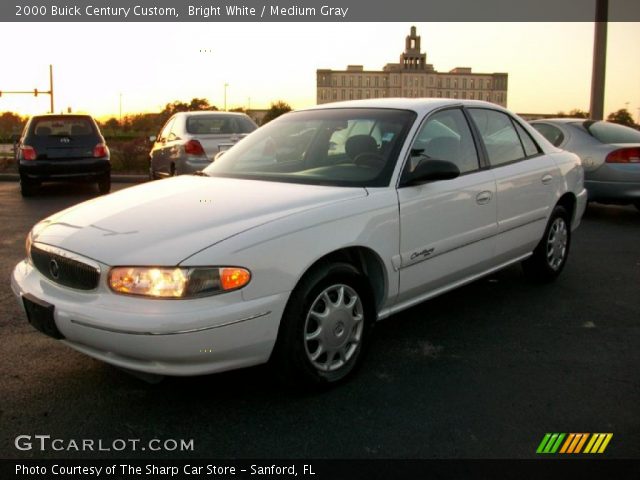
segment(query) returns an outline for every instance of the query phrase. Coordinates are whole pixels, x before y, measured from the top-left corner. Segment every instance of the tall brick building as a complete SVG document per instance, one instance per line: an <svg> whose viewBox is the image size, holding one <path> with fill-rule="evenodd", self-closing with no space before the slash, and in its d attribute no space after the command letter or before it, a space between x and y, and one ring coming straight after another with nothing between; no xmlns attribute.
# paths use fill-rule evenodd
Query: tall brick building
<svg viewBox="0 0 640 480"><path fill-rule="evenodd" d="M426 53L421 52L421 38L416 32L416 27L411 26L410 34L406 38L404 51L400 56L399 63L387 63L381 71L364 70L362 65L349 65L346 70L317 69L317 104L346 100L391 97L436 97L486 100L506 107L507 101L508 73L474 73L470 67L458 67L448 72L437 72L433 65L428 63Z"/></svg>

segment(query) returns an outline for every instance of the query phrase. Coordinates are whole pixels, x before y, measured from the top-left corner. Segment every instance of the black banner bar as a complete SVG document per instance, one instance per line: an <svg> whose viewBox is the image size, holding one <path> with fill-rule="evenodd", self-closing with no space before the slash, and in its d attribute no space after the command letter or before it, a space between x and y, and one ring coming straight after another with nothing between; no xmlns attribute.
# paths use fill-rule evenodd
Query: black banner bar
<svg viewBox="0 0 640 480"><path fill-rule="evenodd" d="M4 480L21 478L40 479L72 479L76 480L93 479L193 479L253 479L260 478L275 479L298 478L314 480L363 479L430 479L519 478L560 478L599 479L614 478L618 480L637 479L640 468L640 460L590 459L571 459L567 457L518 460L384 460L226 460L201 459L191 460L68 460L0 460L0 477Z"/></svg>
<svg viewBox="0 0 640 480"><path fill-rule="evenodd" d="M418 21L439 22L447 21L466 22L504 21L515 22L592 22L595 18L595 0L375 0L151 0L72 0L59 2L47 0L18 0L14 2L0 2L0 21L5 22L414 22ZM640 22L640 2L636 0L609 0L609 22Z"/></svg>

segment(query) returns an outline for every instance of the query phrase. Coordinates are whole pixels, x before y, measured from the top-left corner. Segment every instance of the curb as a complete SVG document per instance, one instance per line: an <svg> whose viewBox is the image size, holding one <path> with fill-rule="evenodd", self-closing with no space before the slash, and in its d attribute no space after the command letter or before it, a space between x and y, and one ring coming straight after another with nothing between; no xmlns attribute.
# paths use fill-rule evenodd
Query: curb
<svg viewBox="0 0 640 480"><path fill-rule="evenodd" d="M145 182L149 180L148 176L144 175L111 175L112 182L117 183L141 183ZM19 175L15 173L0 173L0 181L19 181Z"/></svg>

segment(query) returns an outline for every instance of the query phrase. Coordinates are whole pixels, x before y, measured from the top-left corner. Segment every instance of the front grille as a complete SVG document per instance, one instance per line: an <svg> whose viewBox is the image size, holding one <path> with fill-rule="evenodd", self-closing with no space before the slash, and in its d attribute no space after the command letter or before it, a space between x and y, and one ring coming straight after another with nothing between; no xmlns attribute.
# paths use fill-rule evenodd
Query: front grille
<svg viewBox="0 0 640 480"><path fill-rule="evenodd" d="M76 260L44 250L32 245L31 248L31 258L37 270L50 280L61 285L75 289L86 290L94 290L98 285L100 274L99 270L92 266Z"/></svg>

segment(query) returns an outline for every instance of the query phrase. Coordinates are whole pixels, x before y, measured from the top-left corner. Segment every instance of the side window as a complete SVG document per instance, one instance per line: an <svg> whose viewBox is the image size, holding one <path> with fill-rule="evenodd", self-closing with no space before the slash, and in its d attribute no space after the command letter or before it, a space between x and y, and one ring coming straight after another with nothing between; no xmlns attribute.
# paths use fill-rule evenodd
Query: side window
<svg viewBox="0 0 640 480"><path fill-rule="evenodd" d="M564 141L564 135L562 131L556 127L549 124L543 123L535 123L531 125L541 134L552 144L557 147Z"/></svg>
<svg viewBox="0 0 640 480"><path fill-rule="evenodd" d="M427 121L423 124L412 147L412 153L418 154L411 158L409 169L414 169L419 161L423 160L425 156L429 158L449 161L457 165L461 173L470 172L479 169L478 156L470 129L463 112L459 109L448 109L437 113L429 117Z"/></svg>
<svg viewBox="0 0 640 480"><path fill-rule="evenodd" d="M179 124L181 123L176 120L173 120L169 126L169 132L167 136L167 140L169 141L173 141L179 138Z"/></svg>
<svg viewBox="0 0 640 480"><path fill-rule="evenodd" d="M175 122L175 118L170 118L167 122L162 129L158 137L157 141L163 140L167 140L172 127L174 122Z"/></svg>
<svg viewBox="0 0 640 480"><path fill-rule="evenodd" d="M528 132L516 121L513 121L519 136L521 140L527 157L533 156L539 154L540 152L539 148Z"/></svg>
<svg viewBox="0 0 640 480"><path fill-rule="evenodd" d="M492 166L497 166L520 160L525 158L525 153L517 133L508 115L494 110L471 108L469 111L482 137Z"/></svg>

